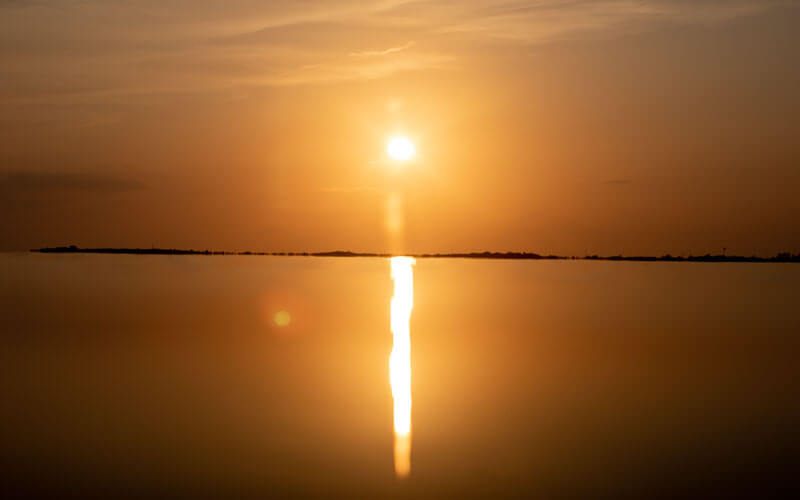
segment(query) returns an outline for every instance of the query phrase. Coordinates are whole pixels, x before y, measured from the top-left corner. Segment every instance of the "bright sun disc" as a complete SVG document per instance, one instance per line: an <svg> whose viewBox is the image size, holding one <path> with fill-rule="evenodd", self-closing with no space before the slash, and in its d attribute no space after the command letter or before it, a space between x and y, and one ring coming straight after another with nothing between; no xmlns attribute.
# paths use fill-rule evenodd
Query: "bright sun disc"
<svg viewBox="0 0 800 500"><path fill-rule="evenodd" d="M415 153L415 148L412 142L405 137L399 136L391 139L387 146L388 155L393 159L403 161L411 159Z"/></svg>

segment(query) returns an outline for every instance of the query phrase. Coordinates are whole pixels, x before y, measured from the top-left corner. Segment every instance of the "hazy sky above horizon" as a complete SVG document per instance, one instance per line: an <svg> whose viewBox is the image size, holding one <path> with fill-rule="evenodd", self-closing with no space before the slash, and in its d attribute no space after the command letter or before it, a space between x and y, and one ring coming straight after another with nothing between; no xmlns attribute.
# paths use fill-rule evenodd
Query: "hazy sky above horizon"
<svg viewBox="0 0 800 500"><path fill-rule="evenodd" d="M0 251L61 244L267 250L446 251L517 250L564 254L672 254L716 252L769 254L800 249L800 2L782 0L524 1L327 1L0 0ZM407 135L417 146L417 158L402 167L386 159L386 141L394 134ZM386 205L402 208L402 238L391 234Z"/></svg>

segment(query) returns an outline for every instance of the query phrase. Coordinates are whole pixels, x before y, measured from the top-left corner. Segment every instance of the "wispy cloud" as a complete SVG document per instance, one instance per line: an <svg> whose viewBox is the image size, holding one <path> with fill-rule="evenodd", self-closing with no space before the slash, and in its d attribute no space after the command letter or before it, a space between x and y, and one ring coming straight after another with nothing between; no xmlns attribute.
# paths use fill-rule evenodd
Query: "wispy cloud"
<svg viewBox="0 0 800 500"><path fill-rule="evenodd" d="M99 0L26 2L3 0L0 5L20 7L6 10L0 18L0 79L7 83L0 97L5 104L41 99L69 99L74 95L91 95L103 100L109 95L169 92L193 92L254 85L301 85L387 77L402 72L449 68L457 62L473 57L475 46L499 43L537 45L591 34L595 36L653 29L665 23L721 22L786 4L786 0L524 0L437 2L429 0L400 0L272 2L230 1L223 8L216 2L197 0L189 10L177 9L156 0L121 0L113 3ZM366 39L374 48L363 47ZM399 45L397 40L413 40Z"/></svg>
<svg viewBox="0 0 800 500"><path fill-rule="evenodd" d="M589 33L595 34L644 31L659 23L691 23L724 21L757 13L776 6L786 4L784 0L716 0L698 1L672 0L555 0L551 1L510 1L483 3L470 2L469 6L460 10L441 10L438 15L445 20L436 28L439 33L466 36L476 39L491 39L530 44L540 44L582 36Z"/></svg>
<svg viewBox="0 0 800 500"><path fill-rule="evenodd" d="M344 59L333 57L321 63L308 65L300 68L292 68L281 73L253 79L251 83L256 84L282 86L305 85L315 85L360 80L372 80L386 77L399 73L432 69L446 69L452 66L454 58L446 54L428 53L424 54L405 55L390 58Z"/></svg>
<svg viewBox="0 0 800 500"><path fill-rule="evenodd" d="M410 41L402 45L381 50L354 52L348 54L352 57L364 58L371 57L377 57L384 56L402 51L407 49L413 46L415 42L414 41Z"/></svg>

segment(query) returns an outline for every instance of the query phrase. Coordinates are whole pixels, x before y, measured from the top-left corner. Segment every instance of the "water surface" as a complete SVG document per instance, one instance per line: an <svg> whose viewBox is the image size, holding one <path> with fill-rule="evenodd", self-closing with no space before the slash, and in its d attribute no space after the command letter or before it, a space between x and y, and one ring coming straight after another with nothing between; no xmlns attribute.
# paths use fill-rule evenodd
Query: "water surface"
<svg viewBox="0 0 800 500"><path fill-rule="evenodd" d="M414 305L410 320L413 441L410 477L398 481L394 467L393 405L387 364L392 347L389 316L393 287L388 259L219 256L52 255L0 253L1 374L3 488L25 493L223 496L232 497L282 495L366 496L609 495L695 492L726 487L759 491L785 487L797 459L798 389L800 266L785 264L733 264L419 259L414 269Z"/></svg>

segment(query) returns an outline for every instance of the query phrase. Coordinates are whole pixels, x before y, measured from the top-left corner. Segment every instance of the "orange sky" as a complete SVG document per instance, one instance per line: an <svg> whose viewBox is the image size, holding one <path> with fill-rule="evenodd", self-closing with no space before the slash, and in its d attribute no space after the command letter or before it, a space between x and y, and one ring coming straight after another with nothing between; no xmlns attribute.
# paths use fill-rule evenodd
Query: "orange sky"
<svg viewBox="0 0 800 500"><path fill-rule="evenodd" d="M800 6L795 2L734 0L429 2L413 1L276 2L0 0L0 250L64 244L262 250L448 251L517 250L564 254L674 254L720 252L767 255L800 248L800 66L795 62L800 41ZM386 140L401 132L416 142L417 158L401 168L386 160ZM393 238L387 229L387 198L403 197L403 238Z"/></svg>

